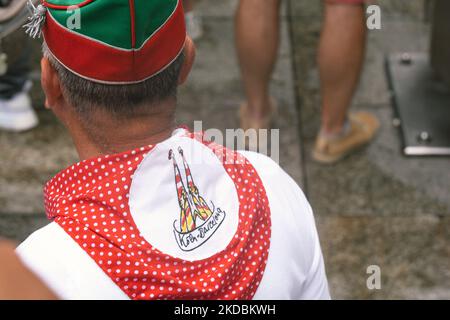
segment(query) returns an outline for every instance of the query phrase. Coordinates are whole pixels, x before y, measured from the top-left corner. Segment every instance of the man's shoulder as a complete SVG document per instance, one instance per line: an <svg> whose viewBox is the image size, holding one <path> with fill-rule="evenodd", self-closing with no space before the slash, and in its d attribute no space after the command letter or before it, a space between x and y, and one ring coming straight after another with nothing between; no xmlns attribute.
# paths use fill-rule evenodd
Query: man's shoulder
<svg viewBox="0 0 450 320"><path fill-rule="evenodd" d="M97 299L101 298L114 299L126 299L126 296L112 281L65 231L65 230L54 222L35 232L30 236L16 249L16 253L25 265L32 271L57 294L60 298L67 299Z"/></svg>
<svg viewBox="0 0 450 320"><path fill-rule="evenodd" d="M256 167L263 166L273 170L280 170L281 168L274 160L267 156L256 152L250 151L238 151L238 153L242 155L249 160L252 165Z"/></svg>
<svg viewBox="0 0 450 320"><path fill-rule="evenodd" d="M289 184L296 184L284 170L280 166L280 165L271 158L265 155L258 153L250 151L239 151L239 153L246 158L255 169L258 174L263 181L264 182L280 179L289 180Z"/></svg>
<svg viewBox="0 0 450 320"><path fill-rule="evenodd" d="M298 184L279 164L269 157L255 152L245 151L239 151L239 153L245 157L253 166L260 177L266 189L270 189L273 191L282 191L284 195L296 197L308 206L310 206L301 188Z"/></svg>
<svg viewBox="0 0 450 320"><path fill-rule="evenodd" d="M53 222L36 231L27 238L16 250L17 255L28 269L32 271L58 295L61 297L61 293L57 284L53 280L54 278L63 279L67 277L67 268L65 267L66 257L64 256L70 248L70 238L57 223Z"/></svg>
<svg viewBox="0 0 450 320"><path fill-rule="evenodd" d="M54 222L52 222L47 225L31 234L16 250L18 254L28 251L29 249L33 249L33 251L40 249L40 248L45 249L55 245L59 245L61 242L59 241L61 237L67 236L58 224Z"/></svg>
<svg viewBox="0 0 450 320"><path fill-rule="evenodd" d="M37 273L41 273L42 269L53 269L64 270L64 266L67 260L66 258L71 255L71 251L73 251L74 243L66 232L56 223L52 222L46 226L36 231L32 234L16 249L16 253L28 267Z"/></svg>
<svg viewBox="0 0 450 320"><path fill-rule="evenodd" d="M270 204L272 228L271 244L268 262L264 276L256 295L255 299L303 299L329 299L326 277L323 267L323 260L312 209L306 197L300 187L275 161L263 155L251 152L239 152L252 164L262 181Z"/></svg>
<svg viewBox="0 0 450 320"><path fill-rule="evenodd" d="M240 152L253 166L260 177L270 203L273 224L277 223L286 225L285 230L291 230L291 236L297 238L300 234L304 237L312 237L315 229L315 224L312 209L302 189L292 177L287 173L273 160L267 156L251 152Z"/></svg>

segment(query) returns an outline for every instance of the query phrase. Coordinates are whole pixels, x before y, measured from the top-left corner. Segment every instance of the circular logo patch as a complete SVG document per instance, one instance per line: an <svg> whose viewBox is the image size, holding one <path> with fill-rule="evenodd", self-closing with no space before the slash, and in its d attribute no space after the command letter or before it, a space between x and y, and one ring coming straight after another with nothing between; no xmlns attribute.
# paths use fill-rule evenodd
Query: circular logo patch
<svg viewBox="0 0 450 320"><path fill-rule="evenodd" d="M236 233L238 226L239 203L235 185L225 170L223 165L212 151L201 143L189 138L174 137L158 145L146 156L134 175L130 191L129 205L131 214L139 230L143 236L152 246L160 251L173 257L189 261L196 261L206 259L226 249Z"/></svg>

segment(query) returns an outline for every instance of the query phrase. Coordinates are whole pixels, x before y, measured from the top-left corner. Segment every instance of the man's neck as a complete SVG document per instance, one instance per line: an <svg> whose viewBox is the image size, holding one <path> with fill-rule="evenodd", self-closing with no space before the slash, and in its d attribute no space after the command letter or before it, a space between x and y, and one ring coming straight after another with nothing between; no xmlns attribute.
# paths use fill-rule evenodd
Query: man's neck
<svg viewBox="0 0 450 320"><path fill-rule="evenodd" d="M154 145L168 139L172 134L175 129L174 107L169 106L162 108L149 115L138 116L128 119L115 119L106 116L96 117L96 120L82 126L69 126L73 140L81 160L84 160L105 155L120 153L150 145Z"/></svg>

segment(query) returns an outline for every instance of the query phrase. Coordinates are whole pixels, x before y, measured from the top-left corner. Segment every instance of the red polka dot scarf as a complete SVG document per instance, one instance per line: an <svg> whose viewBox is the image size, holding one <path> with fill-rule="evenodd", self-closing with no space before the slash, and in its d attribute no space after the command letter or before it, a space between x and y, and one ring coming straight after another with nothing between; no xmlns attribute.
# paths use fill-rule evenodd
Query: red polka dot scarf
<svg viewBox="0 0 450 320"><path fill-rule="evenodd" d="M74 165L55 176L45 187L45 207L49 218L55 221L126 294L133 299L252 299L261 281L267 262L271 231L270 209L263 184L253 166L241 155L205 140L202 134L194 134L179 128L170 139L153 146L148 146L117 155L111 155L84 161Z"/></svg>

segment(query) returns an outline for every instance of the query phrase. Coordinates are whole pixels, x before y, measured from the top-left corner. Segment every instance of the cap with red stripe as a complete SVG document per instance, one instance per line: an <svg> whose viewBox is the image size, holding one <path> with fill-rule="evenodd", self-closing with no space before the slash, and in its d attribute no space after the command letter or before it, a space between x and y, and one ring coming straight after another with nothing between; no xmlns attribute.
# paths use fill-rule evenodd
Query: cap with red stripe
<svg viewBox="0 0 450 320"><path fill-rule="evenodd" d="M126 84L142 82L161 72L175 60L183 49L186 36L184 16L181 0L43 0L42 4L46 9L45 21L42 30L47 45L52 54L68 69L79 76L96 82L112 84Z"/></svg>

